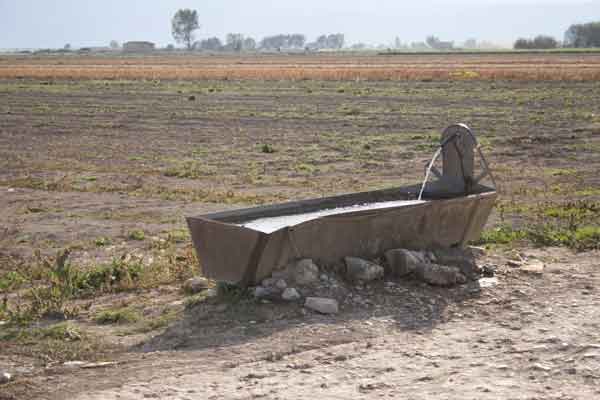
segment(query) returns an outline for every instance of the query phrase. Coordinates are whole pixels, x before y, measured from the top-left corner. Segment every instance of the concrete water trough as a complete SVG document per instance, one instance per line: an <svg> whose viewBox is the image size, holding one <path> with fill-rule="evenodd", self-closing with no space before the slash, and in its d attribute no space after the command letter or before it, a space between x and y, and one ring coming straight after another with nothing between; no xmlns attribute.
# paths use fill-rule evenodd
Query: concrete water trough
<svg viewBox="0 0 600 400"><path fill-rule="evenodd" d="M460 247L479 237L491 211L497 196L492 174L471 130L463 124L449 126L442 134L439 150L427 167L424 183L401 187L215 213L186 218L204 276L214 279L240 285L252 285L271 275L274 270L300 258L310 258L322 266L339 262L343 257L350 256L372 259L380 256L389 249L404 248L422 249ZM442 172L435 167L435 159L442 155ZM487 187L480 183L484 177L489 177L493 185ZM435 176L435 180L429 182L430 175ZM475 166L476 152L479 166Z"/></svg>

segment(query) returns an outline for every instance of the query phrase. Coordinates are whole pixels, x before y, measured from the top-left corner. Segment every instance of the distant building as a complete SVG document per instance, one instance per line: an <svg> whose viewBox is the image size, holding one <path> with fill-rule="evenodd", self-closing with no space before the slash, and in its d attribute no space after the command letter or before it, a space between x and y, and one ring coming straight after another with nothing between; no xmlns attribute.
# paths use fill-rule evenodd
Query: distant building
<svg viewBox="0 0 600 400"><path fill-rule="evenodd" d="M151 52L155 50L155 44L151 42L141 41L131 41L123 44L123 51L126 52Z"/></svg>

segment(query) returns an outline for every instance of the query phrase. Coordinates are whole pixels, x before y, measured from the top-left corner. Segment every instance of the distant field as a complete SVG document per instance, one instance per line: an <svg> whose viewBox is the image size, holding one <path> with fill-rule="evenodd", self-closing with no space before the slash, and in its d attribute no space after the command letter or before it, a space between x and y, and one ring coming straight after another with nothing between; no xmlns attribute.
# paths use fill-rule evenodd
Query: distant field
<svg viewBox="0 0 600 400"><path fill-rule="evenodd" d="M528 81L535 80L590 81L600 80L600 53L536 53L493 53L441 54L354 55L350 54L245 55L241 56L214 55L191 55L175 54L169 57L164 54L148 56L81 55L47 56L23 55L7 55L0 57L0 78L11 79L25 78L42 79L134 79L195 80L199 79L222 80L228 79L239 80L247 79L262 80L413 80L463 80L467 79Z"/></svg>

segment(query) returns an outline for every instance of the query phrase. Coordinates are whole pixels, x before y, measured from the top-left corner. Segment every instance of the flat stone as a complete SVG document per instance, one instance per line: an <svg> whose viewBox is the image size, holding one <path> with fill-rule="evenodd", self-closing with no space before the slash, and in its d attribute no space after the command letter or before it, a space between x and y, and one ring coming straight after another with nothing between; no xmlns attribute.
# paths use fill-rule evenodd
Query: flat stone
<svg viewBox="0 0 600 400"><path fill-rule="evenodd" d="M366 260L354 257L345 257L346 269L346 274L351 281L364 283L383 278L384 274L384 269L382 266Z"/></svg>
<svg viewBox="0 0 600 400"><path fill-rule="evenodd" d="M440 286L447 287L456 285L466 283L466 278L457 267L446 266L434 264L421 264L415 272L418 278L427 283L436 286Z"/></svg>
<svg viewBox="0 0 600 400"><path fill-rule="evenodd" d="M299 292L294 288L287 288L283 291L282 295L282 299L288 301L296 301L302 298Z"/></svg>
<svg viewBox="0 0 600 400"><path fill-rule="evenodd" d="M419 265L427 263L426 257L423 253L404 249L394 249L388 251L385 253L386 267L386 272L393 277L400 278L408 275L414 272Z"/></svg>
<svg viewBox="0 0 600 400"><path fill-rule="evenodd" d="M201 277L194 277L185 281L183 288L186 293L196 294L205 290L209 288L209 282L207 278Z"/></svg>
<svg viewBox="0 0 600 400"><path fill-rule="evenodd" d="M281 299L281 291L274 287L268 287L258 286L254 288L253 294L255 298L262 300L276 301Z"/></svg>
<svg viewBox="0 0 600 400"><path fill-rule="evenodd" d="M323 314L335 314L339 312L339 306L337 300L333 299L326 298L308 297L305 303L305 307Z"/></svg>
<svg viewBox="0 0 600 400"><path fill-rule="evenodd" d="M489 278L483 278L479 279L479 284L481 288L487 288L496 286L498 284L498 280L496 277L493 277Z"/></svg>
<svg viewBox="0 0 600 400"><path fill-rule="evenodd" d="M319 281L319 267L310 259L302 259L295 263L293 267L293 276L294 280L297 284L302 286L309 285L313 284Z"/></svg>
<svg viewBox="0 0 600 400"><path fill-rule="evenodd" d="M270 287L274 286L277 279L273 278L267 278L262 281L261 284L264 287Z"/></svg>
<svg viewBox="0 0 600 400"><path fill-rule="evenodd" d="M473 256L466 250L459 248L437 248L435 252L436 259L435 264L457 267L465 277L471 280L476 279L479 273L479 269L476 264Z"/></svg>
<svg viewBox="0 0 600 400"><path fill-rule="evenodd" d="M521 265L520 270L526 273L535 274L535 275L539 275L543 274L545 267L544 263L540 261L534 260L536 261L529 262L525 264Z"/></svg>

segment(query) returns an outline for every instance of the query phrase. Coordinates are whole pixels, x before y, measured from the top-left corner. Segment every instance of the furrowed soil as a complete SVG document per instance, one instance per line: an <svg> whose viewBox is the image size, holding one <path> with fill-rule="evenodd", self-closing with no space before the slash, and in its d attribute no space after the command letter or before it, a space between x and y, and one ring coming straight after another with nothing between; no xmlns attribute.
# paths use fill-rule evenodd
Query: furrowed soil
<svg viewBox="0 0 600 400"><path fill-rule="evenodd" d="M558 219L567 226L598 227L600 188L600 81L464 79L367 81L305 80L145 80L26 78L38 61L27 57L9 62L24 69L23 78L6 77L0 81L0 293L13 313L30 302L27 292L40 278L33 273L60 249L71 248L70 263L85 271L136 257L153 273L151 281L69 299L68 328L53 315L16 325L0 320L0 369L14 374L14 380L0 387L0 399L176 399L285 398L590 399L600 397L600 279L597 238L578 231L567 240L550 228ZM322 316L305 311L300 305L227 298L197 299L180 292L182 280L198 273L183 216L241 207L412 184L422 181L424 167L437 147L442 129L455 122L467 123L474 130L494 172L501 198L486 228L511 227L507 237L486 235L479 263L497 266L497 284L490 287L466 285L451 289L432 288L409 280L391 286L380 283L352 289L369 302L359 306L343 305L338 316ZM542 260L546 266L542 273L529 272L513 260ZM119 323L108 323L104 312L127 309ZM526 237L514 233L534 227L538 230ZM66 61L85 65L90 60L84 57ZM62 326L59 339L47 329Z"/></svg>

